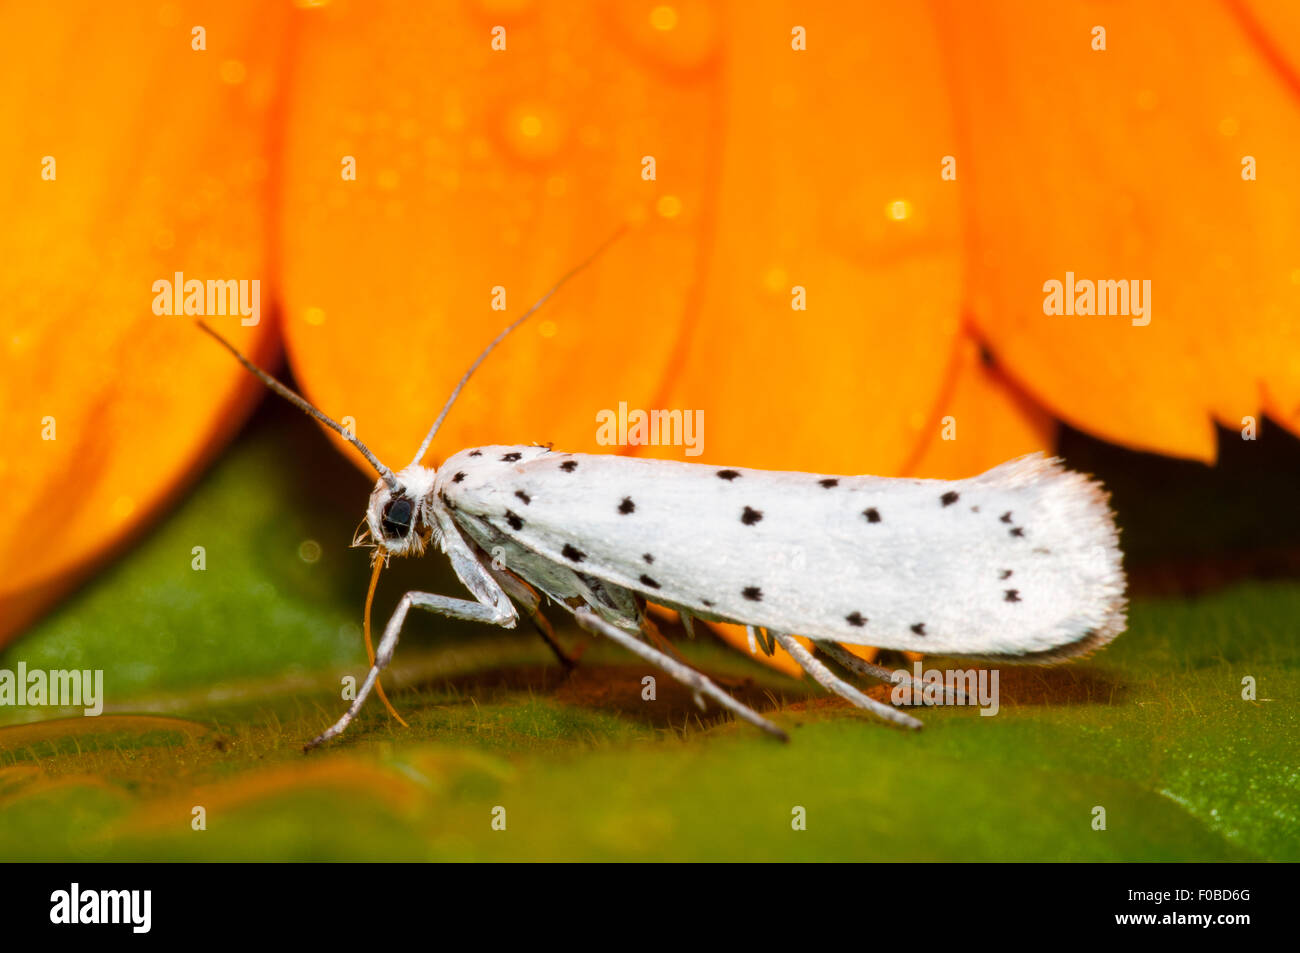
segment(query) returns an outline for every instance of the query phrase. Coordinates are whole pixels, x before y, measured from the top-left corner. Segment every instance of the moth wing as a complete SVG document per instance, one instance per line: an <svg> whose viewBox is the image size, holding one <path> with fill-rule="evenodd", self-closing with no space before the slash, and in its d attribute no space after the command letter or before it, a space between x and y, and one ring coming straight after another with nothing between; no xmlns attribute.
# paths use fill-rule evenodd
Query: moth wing
<svg viewBox="0 0 1300 953"><path fill-rule="evenodd" d="M1123 631L1124 579L1112 515L1099 485L1039 454L1015 460L968 480L943 481L778 472L623 457L552 453L544 448L480 448L471 468L461 453L448 460L438 481L449 507L475 516L544 558L692 613L821 639L946 654L1048 658L1090 650Z"/></svg>

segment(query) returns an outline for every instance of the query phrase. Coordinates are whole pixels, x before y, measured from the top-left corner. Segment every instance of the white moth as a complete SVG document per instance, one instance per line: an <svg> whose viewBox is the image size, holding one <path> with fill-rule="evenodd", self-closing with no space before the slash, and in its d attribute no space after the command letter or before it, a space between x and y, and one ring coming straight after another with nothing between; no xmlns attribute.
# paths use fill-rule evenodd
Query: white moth
<svg viewBox="0 0 1300 953"><path fill-rule="evenodd" d="M955 481L821 475L551 451L544 446L488 446L460 451L435 469L421 462L442 421L472 373L495 346L590 260L565 277L486 348L457 385L410 464L395 474L341 426L255 366L207 325L198 322L268 386L350 440L379 473L365 516L379 558L422 554L430 545L445 553L473 600L415 591L405 594L385 627L373 665L347 712L308 748L339 735L356 715L394 653L405 617L411 608L513 628L520 617L512 599L549 635L539 593L572 613L580 627L617 642L695 690L776 737L786 737L779 727L722 691L710 679L655 646L646 601L677 610L689 627L693 618L738 623L783 646L818 683L893 723L919 729L920 721L857 690L790 636L810 637L825 654L857 674L892 680L892 673L865 663L840 646L851 644L1016 662L1050 662L1090 652L1114 638L1125 626L1125 582L1115 523L1102 486L1039 453L1014 460L973 478Z"/></svg>

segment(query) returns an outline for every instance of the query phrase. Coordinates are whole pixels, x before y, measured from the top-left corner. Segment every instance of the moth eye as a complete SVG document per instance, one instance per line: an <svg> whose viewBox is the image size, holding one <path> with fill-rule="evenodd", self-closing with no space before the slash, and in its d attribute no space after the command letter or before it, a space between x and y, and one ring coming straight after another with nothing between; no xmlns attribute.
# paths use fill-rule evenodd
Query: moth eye
<svg viewBox="0 0 1300 953"><path fill-rule="evenodd" d="M404 498L390 501L386 506L383 512L381 525L385 535L390 538L400 538L406 536L410 528L413 508L410 500Z"/></svg>

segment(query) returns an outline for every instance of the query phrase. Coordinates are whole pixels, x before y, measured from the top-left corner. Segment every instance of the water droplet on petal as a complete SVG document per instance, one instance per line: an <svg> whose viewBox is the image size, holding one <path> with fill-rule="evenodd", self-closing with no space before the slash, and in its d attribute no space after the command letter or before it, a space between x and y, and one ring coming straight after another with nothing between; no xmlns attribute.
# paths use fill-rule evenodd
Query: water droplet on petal
<svg viewBox="0 0 1300 953"><path fill-rule="evenodd" d="M120 496L115 499L110 508L110 519L114 522L123 522L127 520L135 510L136 506L134 499L124 496Z"/></svg>
<svg viewBox="0 0 1300 953"><path fill-rule="evenodd" d="M516 105L505 114L503 134L506 144L517 157L530 161L546 160L555 156L563 146L565 135L562 121L555 111L537 104Z"/></svg>
<svg viewBox="0 0 1300 953"><path fill-rule="evenodd" d="M904 199L897 199L887 204L886 209L886 216L893 221L903 221L912 216L912 207L911 203Z"/></svg>
<svg viewBox="0 0 1300 953"><path fill-rule="evenodd" d="M665 67L680 70L693 70L703 67L717 56L721 48L721 32L718 13L711 5L700 0L680 0L672 4L659 4L647 9L639 4L627 3L612 5L619 29L626 39Z"/></svg>
<svg viewBox="0 0 1300 953"><path fill-rule="evenodd" d="M650 23L653 28L660 31L668 31L674 29L678 21L677 11L673 7L666 5L654 7L650 14Z"/></svg>

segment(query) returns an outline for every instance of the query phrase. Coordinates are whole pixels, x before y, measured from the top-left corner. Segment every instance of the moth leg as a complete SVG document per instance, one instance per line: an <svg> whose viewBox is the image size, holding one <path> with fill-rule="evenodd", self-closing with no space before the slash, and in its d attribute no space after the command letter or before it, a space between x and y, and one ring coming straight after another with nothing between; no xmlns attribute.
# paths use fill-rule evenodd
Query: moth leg
<svg viewBox="0 0 1300 953"><path fill-rule="evenodd" d="M638 619L640 630L654 646L660 651L671 656L679 662L685 665L685 659L675 647L665 636L648 614L642 611Z"/></svg>
<svg viewBox="0 0 1300 953"><path fill-rule="evenodd" d="M549 621L539 610L531 611L525 606L526 611L533 626L567 674L576 669L582 650L582 646L571 656L559 642Z"/></svg>
<svg viewBox="0 0 1300 953"><path fill-rule="evenodd" d="M785 732L774 724L725 693L703 674L651 646L633 634L622 630L601 618L589 609L584 607L574 610L574 616L579 625L593 634L602 635L616 642L628 650L661 669L698 694L705 695L736 715L783 741L789 740Z"/></svg>
<svg viewBox="0 0 1300 953"><path fill-rule="evenodd" d="M775 644L769 631L765 629L746 624L747 635L751 654L755 654L761 649L766 656L772 656L775 651Z"/></svg>
<svg viewBox="0 0 1300 953"><path fill-rule="evenodd" d="M387 624L376 652L374 663L350 707L336 723L305 746L305 750L309 750L341 734L356 715L375 684L380 674L390 663L407 612L413 606L455 619L483 622L512 628L517 619L517 614L502 592L500 602L490 604L412 590L403 596Z"/></svg>
<svg viewBox="0 0 1300 953"><path fill-rule="evenodd" d="M875 678L890 684L899 684L909 681L916 689L924 689L925 685L910 673L899 671L891 671L866 661L851 653L838 644L830 641L816 640L816 646L837 662L856 674L866 677ZM966 695L961 689L954 686L945 689L948 704L966 703Z"/></svg>
<svg viewBox="0 0 1300 953"><path fill-rule="evenodd" d="M511 598L521 605L542 638L566 672L570 672L577 667L581 649L571 657L559 643L550 622L541 611L540 598L534 588L510 572L489 569L492 575Z"/></svg>
<svg viewBox="0 0 1300 953"><path fill-rule="evenodd" d="M771 632L777 641L813 679L830 691L840 695L859 707L866 708L883 719L904 727L916 730L922 728L922 722L906 713L872 699L838 677L819 661L791 636L783 633Z"/></svg>
<svg viewBox="0 0 1300 953"><path fill-rule="evenodd" d="M694 617L688 612L684 610L679 610L679 617L684 628L689 638L693 640L695 639Z"/></svg>

